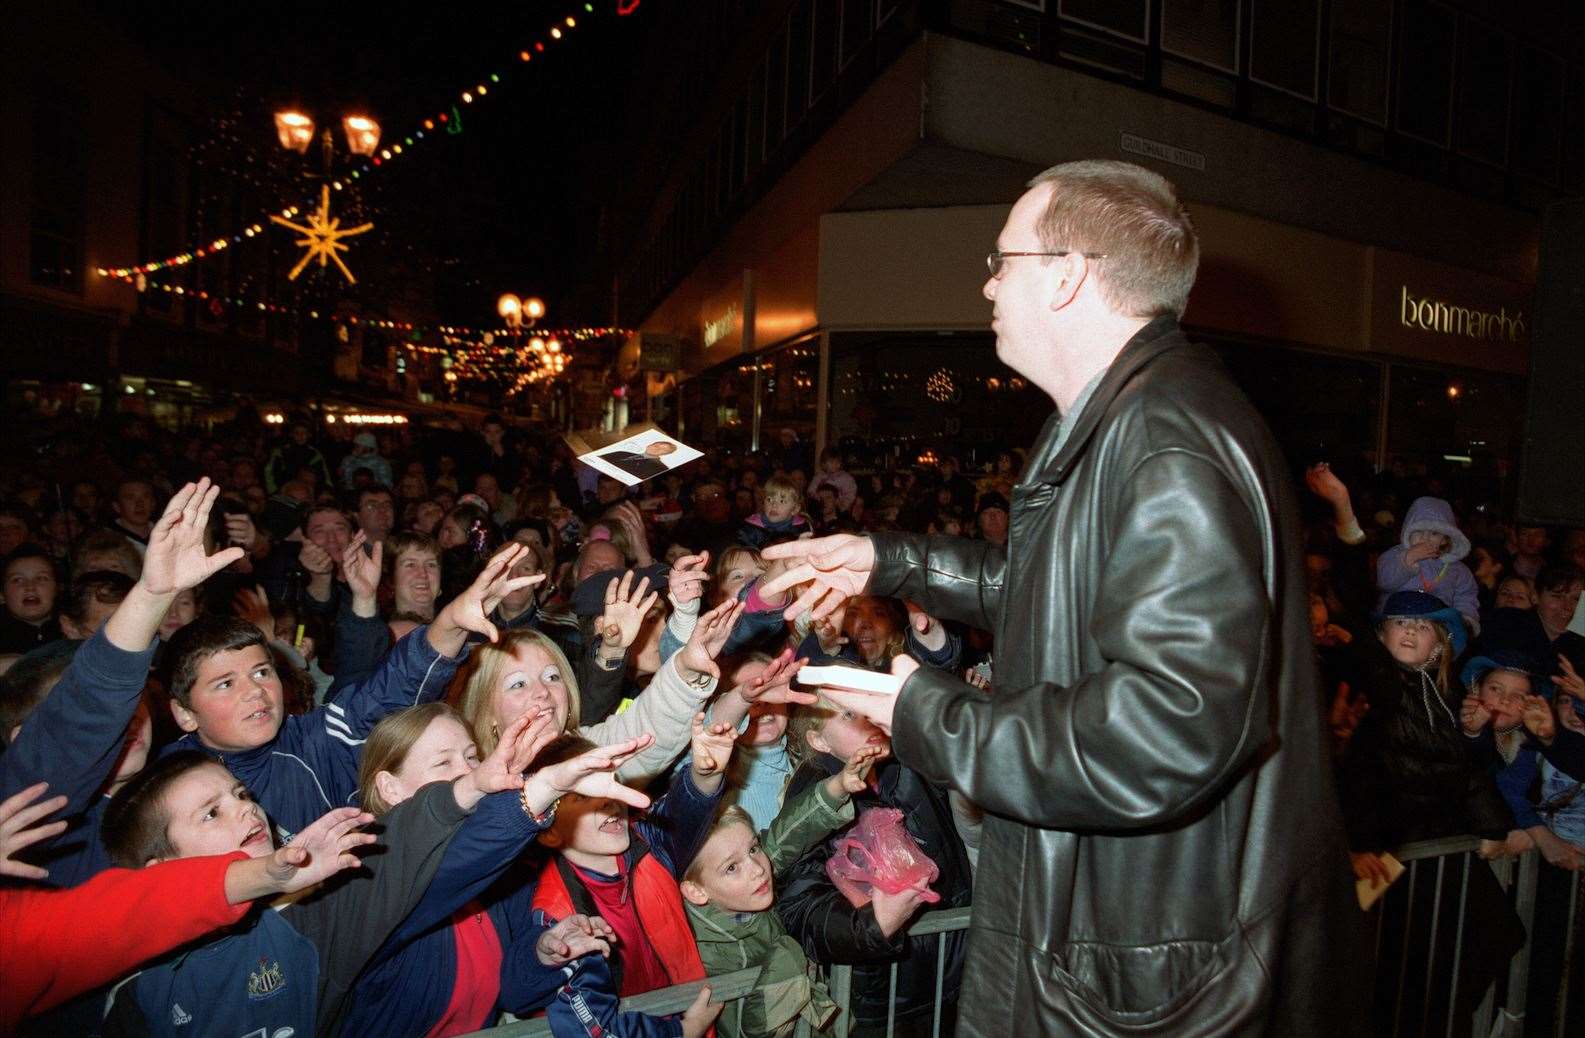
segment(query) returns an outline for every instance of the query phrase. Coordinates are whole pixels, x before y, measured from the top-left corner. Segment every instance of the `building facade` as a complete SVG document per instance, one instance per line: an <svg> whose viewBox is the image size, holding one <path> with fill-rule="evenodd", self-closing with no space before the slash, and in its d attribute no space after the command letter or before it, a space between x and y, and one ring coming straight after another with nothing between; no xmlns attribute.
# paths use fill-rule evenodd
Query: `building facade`
<svg viewBox="0 0 1585 1038"><path fill-rule="evenodd" d="M683 346L678 385L651 377L652 411L694 436L745 446L768 442L782 429L900 462L943 447L986 461L1000 447L1030 443L1051 405L994 359L983 265L1010 204L1033 173L1063 160L1114 156L1152 167L1176 182L1202 233L1203 264L1184 324L1219 351L1296 460L1346 457L1464 479L1492 500L1509 497L1520 445L1541 206L1581 183L1585 106L1577 11L1510 26L1499 5L1339 0L1028 0L925 2L799 0L762 5L754 17L704 4L673 15L672 31L692 34L720 50L715 79L675 84L687 112L653 131L672 145L671 157L634 182L616 253L624 323Z"/></svg>

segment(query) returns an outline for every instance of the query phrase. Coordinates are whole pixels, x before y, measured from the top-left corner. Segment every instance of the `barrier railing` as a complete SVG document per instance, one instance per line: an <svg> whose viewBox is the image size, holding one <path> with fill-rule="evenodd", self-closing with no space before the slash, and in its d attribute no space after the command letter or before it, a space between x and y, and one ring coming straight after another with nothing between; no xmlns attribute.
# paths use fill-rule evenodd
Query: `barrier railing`
<svg viewBox="0 0 1585 1038"><path fill-rule="evenodd" d="M688 1008L706 982L712 989L712 1000L729 1004L748 997L757 989L761 968L754 967L621 999L622 1011L666 1015L679 1013ZM937 936L937 960L932 1034L939 1037L941 1032L946 956L946 935L968 928L971 911L968 907L923 913L907 931L912 937ZM852 986L852 966L834 966L824 971L828 989L841 1011L827 1034L840 1038L847 1038L851 1027L849 1010ZM511 1022L478 1032L465 1038L548 1038L552 1032L544 1018ZM893 963L890 972L890 1003L894 1012L898 965ZM811 1028L801 1020L795 1033L796 1038L811 1038ZM894 1018L889 1014L887 1033L892 1034Z"/></svg>
<svg viewBox="0 0 1585 1038"><path fill-rule="evenodd" d="M1489 863L1478 856L1478 839L1460 837L1414 843L1393 852L1407 870L1372 910L1376 929L1374 969L1397 966L1396 994L1390 1007L1378 1007L1376 1033L1425 1034L1437 1003L1457 1004L1460 965L1465 949L1469 883L1475 868L1490 868L1509 898L1527 934L1524 945L1509 963L1506 977L1486 991L1466 1031L1450 1008L1442 1033L1504 1038L1524 1031L1541 858L1537 852ZM1561 949L1541 949L1541 953L1563 956L1551 1035L1562 1038L1569 1032L1569 981L1573 960L1582 951L1582 875L1571 874ZM936 969L931 1035L942 1036L948 935L969 927L970 907L924 913L909 929L910 937L936 936ZM690 1005L705 981L675 986L623 999L621 1009L658 1015L680 1013ZM839 965L823 970L827 988L841 1010L828 1032L836 1038L847 1038L851 1028L852 967ZM752 995L758 987L759 967L709 977L713 1000L731 1004ZM547 1022L539 1019L506 1023L468 1038L542 1038L551 1034ZM1411 907L1396 948L1382 949L1387 902L1400 897ZM1459 884L1457 919L1447 921L1437 910L1446 884ZM1417 889L1431 883L1433 912L1417 923L1412 910ZM1446 978L1437 977L1437 952L1452 926L1452 969ZM1424 967L1424 985L1416 1004L1406 1004L1411 970ZM888 1035L894 1030L898 964L890 965ZM810 1027L800 1021L796 1038L810 1038Z"/></svg>
<svg viewBox="0 0 1585 1038"><path fill-rule="evenodd" d="M1392 852L1407 870L1372 910L1375 929L1373 970L1377 995L1375 1010L1377 1033L1504 1036L1524 1033L1536 926L1537 891L1542 861L1538 852L1488 862L1478 856L1479 840L1468 836L1417 842ZM1465 933L1471 918L1470 882L1481 879L1477 869L1490 869L1524 929L1524 942L1508 963L1506 974L1491 983L1466 1024L1457 1010L1466 949L1474 951L1481 936ZM1548 1032L1559 1038L1568 1033L1570 972L1579 945L1581 876L1567 873L1568 892L1561 947L1539 948L1541 955L1560 955L1559 988L1553 995L1553 1023ZM1381 969L1392 969L1394 993L1389 1005L1382 1005ZM1458 883L1457 907L1451 919L1445 911L1444 891ZM1396 947L1383 948L1390 917L1394 919ZM1430 899L1415 896L1429 883ZM1451 949L1451 969L1444 969L1447 949ZM1445 1025L1438 1014L1446 1008Z"/></svg>

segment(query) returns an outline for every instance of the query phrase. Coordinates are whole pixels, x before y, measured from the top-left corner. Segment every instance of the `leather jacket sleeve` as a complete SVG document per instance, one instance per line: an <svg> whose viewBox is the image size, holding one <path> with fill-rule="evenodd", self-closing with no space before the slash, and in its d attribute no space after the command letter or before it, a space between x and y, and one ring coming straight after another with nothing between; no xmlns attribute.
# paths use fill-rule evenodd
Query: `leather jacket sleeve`
<svg viewBox="0 0 1585 1038"><path fill-rule="evenodd" d="M1272 612L1262 568L1264 533L1219 466L1189 451L1174 449L1150 453L1125 477L1109 522L1111 546L1086 628L1106 666L1063 687L1051 682L1001 689L989 699L949 675L923 668L907 681L895 714L894 742L900 759L934 781L952 786L989 811L1045 828L1119 830L1169 825L1203 805L1253 761L1270 740ZM989 550L957 554L971 569L943 573L943 553L932 552L924 576L903 583L927 585L932 609L947 601L961 618L973 603L995 601L976 592L979 575L991 569Z"/></svg>
<svg viewBox="0 0 1585 1038"><path fill-rule="evenodd" d="M871 535L877 557L867 593L911 600L939 619L955 620L983 630L994 630L1001 607L1001 595L1007 560L1005 550L987 542L968 539L886 532Z"/></svg>

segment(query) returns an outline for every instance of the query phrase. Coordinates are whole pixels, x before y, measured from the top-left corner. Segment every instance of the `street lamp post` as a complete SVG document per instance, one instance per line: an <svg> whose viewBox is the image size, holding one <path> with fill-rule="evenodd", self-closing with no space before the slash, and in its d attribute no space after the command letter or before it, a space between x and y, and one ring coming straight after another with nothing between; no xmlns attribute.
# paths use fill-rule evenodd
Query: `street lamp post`
<svg viewBox="0 0 1585 1038"><path fill-rule="evenodd" d="M296 109L286 109L275 113L274 118L278 139L284 149L306 155L314 136L315 122L311 115ZM354 113L342 116L342 125L348 151L353 155L366 157L374 154L380 139L380 125L365 114ZM321 135L324 172L327 178L333 169L334 139L331 129L326 126Z"/></svg>
<svg viewBox="0 0 1585 1038"><path fill-rule="evenodd" d="M509 291L498 298L497 311L512 335L515 348L521 348L521 339L525 329L531 329L546 312L544 303L536 297L521 298ZM559 339L534 336L527 341L528 349L541 365L524 376L514 391L524 385L555 377L563 371L567 362L567 356Z"/></svg>

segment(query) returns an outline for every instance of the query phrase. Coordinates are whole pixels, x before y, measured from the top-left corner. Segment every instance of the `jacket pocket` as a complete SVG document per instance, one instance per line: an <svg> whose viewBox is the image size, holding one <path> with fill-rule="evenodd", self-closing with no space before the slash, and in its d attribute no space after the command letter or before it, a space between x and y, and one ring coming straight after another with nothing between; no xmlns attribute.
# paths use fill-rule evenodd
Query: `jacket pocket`
<svg viewBox="0 0 1585 1038"><path fill-rule="evenodd" d="M1050 955L1051 978L1067 990L1069 996L1103 1017L1123 1026L1159 1023L1185 1007L1219 975L1228 964L1217 942L1184 940L1137 946L1079 943L1061 946Z"/></svg>

